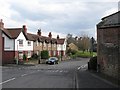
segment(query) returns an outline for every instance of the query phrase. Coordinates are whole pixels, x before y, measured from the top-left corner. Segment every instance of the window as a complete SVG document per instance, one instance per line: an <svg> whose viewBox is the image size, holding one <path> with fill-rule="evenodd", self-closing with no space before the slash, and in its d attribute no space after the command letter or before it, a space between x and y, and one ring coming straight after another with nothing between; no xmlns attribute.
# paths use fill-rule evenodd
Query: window
<svg viewBox="0 0 120 90"><path fill-rule="evenodd" d="M31 46L31 42L29 40L28 42L28 46Z"/></svg>
<svg viewBox="0 0 120 90"><path fill-rule="evenodd" d="M56 51L54 51L54 57L56 55Z"/></svg>
<svg viewBox="0 0 120 90"><path fill-rule="evenodd" d="M31 51L28 51L28 58L32 57L31 56Z"/></svg>
<svg viewBox="0 0 120 90"><path fill-rule="evenodd" d="M36 42L36 46L40 45L39 44L37 40Z"/></svg>
<svg viewBox="0 0 120 90"><path fill-rule="evenodd" d="M42 44L43 43L39 42L39 45L42 46Z"/></svg>
<svg viewBox="0 0 120 90"><path fill-rule="evenodd" d="M49 42L48 47L51 47L51 44Z"/></svg>
<svg viewBox="0 0 120 90"><path fill-rule="evenodd" d="M54 47L56 47L56 44L54 44Z"/></svg>
<svg viewBox="0 0 120 90"><path fill-rule="evenodd" d="M37 51L36 54L39 55L39 51Z"/></svg>
<svg viewBox="0 0 120 90"><path fill-rule="evenodd" d="M23 40L20 39L19 42L19 46L23 46Z"/></svg>
<svg viewBox="0 0 120 90"><path fill-rule="evenodd" d="M44 41L44 47L46 47L46 43Z"/></svg>

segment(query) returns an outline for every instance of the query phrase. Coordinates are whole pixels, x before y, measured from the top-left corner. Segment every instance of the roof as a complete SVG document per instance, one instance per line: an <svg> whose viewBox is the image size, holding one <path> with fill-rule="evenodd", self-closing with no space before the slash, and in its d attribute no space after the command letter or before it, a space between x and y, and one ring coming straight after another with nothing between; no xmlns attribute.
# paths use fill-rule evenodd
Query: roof
<svg viewBox="0 0 120 90"><path fill-rule="evenodd" d="M34 34L28 33L27 34L27 39L33 41L34 41L38 40L39 37L37 37L39 36Z"/></svg>
<svg viewBox="0 0 120 90"><path fill-rule="evenodd" d="M23 33L26 39L32 41L36 41L37 40L41 42L51 43L55 44L54 43L60 44L64 44L65 39L57 39L44 36L40 36L35 34L27 33L27 35L24 33ZM6 35L11 39L16 39L22 31L22 28L4 28L6 29L2 30L5 35Z"/></svg>
<svg viewBox="0 0 120 90"><path fill-rule="evenodd" d="M64 44L65 39L57 39L57 44Z"/></svg>
<svg viewBox="0 0 120 90"><path fill-rule="evenodd" d="M9 38L13 39L16 39L18 37L22 30L22 28L8 28L10 29L5 28L7 29L2 30L4 34L6 34Z"/></svg>
<svg viewBox="0 0 120 90"><path fill-rule="evenodd" d="M98 26L96 27L100 28L113 27L120 27L120 18L119 20L120 16L120 11L117 12L112 14L101 19L102 21L96 25Z"/></svg>

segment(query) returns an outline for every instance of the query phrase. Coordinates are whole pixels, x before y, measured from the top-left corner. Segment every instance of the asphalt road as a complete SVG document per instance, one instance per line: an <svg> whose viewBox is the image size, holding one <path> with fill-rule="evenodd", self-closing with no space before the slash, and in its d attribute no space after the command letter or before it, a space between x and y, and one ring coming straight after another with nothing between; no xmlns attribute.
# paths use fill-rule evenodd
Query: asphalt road
<svg viewBox="0 0 120 90"><path fill-rule="evenodd" d="M90 87L97 88L115 88L113 87L115 86L110 83L106 82L106 81L96 77L96 76L92 74L88 71L87 70L87 63L89 59L81 58L81 59L65 61L63 61L58 64L54 65L50 65L42 64L30 66L22 65L24 66L18 65L19 66L15 65L5 66L2 68L2 82L0 82L0 85L2 85L2 88L92 88Z"/></svg>

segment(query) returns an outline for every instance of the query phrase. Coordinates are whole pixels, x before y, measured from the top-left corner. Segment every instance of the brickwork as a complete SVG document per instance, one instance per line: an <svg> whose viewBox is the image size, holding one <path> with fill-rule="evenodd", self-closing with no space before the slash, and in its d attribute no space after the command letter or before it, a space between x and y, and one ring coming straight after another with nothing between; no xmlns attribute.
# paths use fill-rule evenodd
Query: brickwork
<svg viewBox="0 0 120 90"><path fill-rule="evenodd" d="M100 68L101 72L106 74L117 79L119 79L120 73L120 27L109 27L107 28L103 28L99 29L98 27L97 31L98 47L98 64L100 64Z"/></svg>
<svg viewBox="0 0 120 90"><path fill-rule="evenodd" d="M0 29L0 65L2 62L2 31Z"/></svg>
<svg viewBox="0 0 120 90"><path fill-rule="evenodd" d="M4 64L13 63L14 63L15 52L13 51L4 51L3 56L4 59L2 63Z"/></svg>

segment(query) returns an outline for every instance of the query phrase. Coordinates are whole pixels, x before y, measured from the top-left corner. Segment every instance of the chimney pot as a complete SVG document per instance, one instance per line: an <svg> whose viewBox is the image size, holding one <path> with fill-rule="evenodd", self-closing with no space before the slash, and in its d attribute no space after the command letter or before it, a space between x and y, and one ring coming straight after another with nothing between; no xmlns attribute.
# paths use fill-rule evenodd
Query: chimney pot
<svg viewBox="0 0 120 90"><path fill-rule="evenodd" d="M48 36L51 38L52 38L52 35L50 31Z"/></svg>
<svg viewBox="0 0 120 90"><path fill-rule="evenodd" d="M57 35L57 39L59 39L59 35Z"/></svg>
<svg viewBox="0 0 120 90"><path fill-rule="evenodd" d="M2 19L0 19L0 29L4 29L4 24Z"/></svg>
<svg viewBox="0 0 120 90"><path fill-rule="evenodd" d="M41 29L38 29L37 35L41 36Z"/></svg>
<svg viewBox="0 0 120 90"><path fill-rule="evenodd" d="M26 36L27 34L27 30L26 25L23 25L23 31Z"/></svg>

